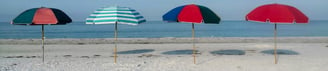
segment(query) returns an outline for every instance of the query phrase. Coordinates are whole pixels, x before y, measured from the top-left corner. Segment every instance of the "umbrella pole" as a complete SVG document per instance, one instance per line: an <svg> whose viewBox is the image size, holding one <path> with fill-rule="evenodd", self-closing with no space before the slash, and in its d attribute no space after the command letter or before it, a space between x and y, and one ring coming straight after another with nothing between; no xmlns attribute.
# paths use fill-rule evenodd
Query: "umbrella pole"
<svg viewBox="0 0 328 71"><path fill-rule="evenodd" d="M192 23L192 36L193 50L193 54L194 60L194 64L196 64L196 52L195 41L195 37L194 33L195 35L194 27L194 23Z"/></svg>
<svg viewBox="0 0 328 71"><path fill-rule="evenodd" d="M44 38L45 40L44 35L44 25L42 25L42 54L43 52L42 60L44 63Z"/></svg>
<svg viewBox="0 0 328 71"><path fill-rule="evenodd" d="M117 59L117 22L115 22L115 35L114 33L115 37L114 44L115 44L114 51L114 62L116 65Z"/></svg>
<svg viewBox="0 0 328 71"><path fill-rule="evenodd" d="M275 60L275 64L277 64L277 39L276 41L277 37L277 24L275 22L274 33L274 52Z"/></svg>

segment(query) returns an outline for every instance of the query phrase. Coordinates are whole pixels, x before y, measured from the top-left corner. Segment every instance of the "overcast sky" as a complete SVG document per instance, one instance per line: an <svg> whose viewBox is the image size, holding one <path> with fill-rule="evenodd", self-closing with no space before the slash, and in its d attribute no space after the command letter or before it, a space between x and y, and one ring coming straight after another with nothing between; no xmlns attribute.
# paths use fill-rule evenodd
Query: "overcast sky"
<svg viewBox="0 0 328 71"><path fill-rule="evenodd" d="M95 10L100 7L107 6L116 6L114 5L129 7L135 9L139 12L149 21L159 21L162 19L162 15L168 11L178 6L184 5L192 3L205 6L209 8L221 17L222 20L244 20L244 16L249 12L258 6L266 4L276 3L285 4L296 7L300 10L310 18L310 20L328 20L328 0L0 0L0 22L8 22L10 21L19 14L24 11L31 8L41 7L41 6L61 9L63 11L69 15L74 21L83 21Z"/></svg>

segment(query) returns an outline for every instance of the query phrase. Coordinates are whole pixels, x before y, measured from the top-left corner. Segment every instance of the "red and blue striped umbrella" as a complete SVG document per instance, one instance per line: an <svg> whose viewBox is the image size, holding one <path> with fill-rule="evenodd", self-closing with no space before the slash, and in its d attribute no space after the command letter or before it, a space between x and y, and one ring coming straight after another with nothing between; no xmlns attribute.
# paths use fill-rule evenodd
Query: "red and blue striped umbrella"
<svg viewBox="0 0 328 71"><path fill-rule="evenodd" d="M43 54L42 61L44 62L44 30L44 25L62 25L73 22L72 21L71 18L68 16L62 11L58 9L52 8L41 7L39 8L35 8L29 9L23 12L14 19L11 23L11 24L16 25L42 25L42 46Z"/></svg>
<svg viewBox="0 0 328 71"><path fill-rule="evenodd" d="M193 48L194 64L196 63L196 50L194 34L194 23L206 23L219 24L220 20L220 18L212 11L208 8L204 6L193 4L187 4L189 5L185 5L177 7L168 12L164 15L163 14L163 19L164 21L173 22L183 22L192 23L192 36Z"/></svg>
<svg viewBox="0 0 328 71"><path fill-rule="evenodd" d="M219 17L212 11L208 8L204 6L193 4L187 4L189 5L185 5L177 7L168 12L164 15L163 14L163 19L164 21L173 22L180 22L197 23L210 23L219 24L220 20L220 17Z"/></svg>

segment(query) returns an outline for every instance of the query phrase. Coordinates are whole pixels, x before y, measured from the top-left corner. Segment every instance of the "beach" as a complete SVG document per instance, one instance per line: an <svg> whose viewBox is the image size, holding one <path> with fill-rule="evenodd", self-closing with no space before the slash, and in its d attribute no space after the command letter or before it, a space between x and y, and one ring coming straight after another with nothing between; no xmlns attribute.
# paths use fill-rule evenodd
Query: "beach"
<svg viewBox="0 0 328 71"><path fill-rule="evenodd" d="M133 0L129 1L121 0L47 0L40 1L28 0L4 0L0 2L0 8L4 10L0 12L0 71L328 71L328 33L326 33L328 29L328 10L326 9L328 1L318 0L300 0L296 1L274 0L241 0L237 1L227 0L185 0L181 1L173 0Z"/></svg>
<svg viewBox="0 0 328 71"><path fill-rule="evenodd" d="M278 37L278 64L274 64L274 57L272 53L273 49L273 37L238 37L196 38L197 55L196 64L193 64L192 49L192 45L191 38L174 38L169 37L167 38L119 38L117 63L115 65L113 55L113 48L114 46L112 38L84 39L46 39L45 44L45 63L42 62L42 52L40 39L0 39L0 71L327 71L328 61L328 37Z"/></svg>

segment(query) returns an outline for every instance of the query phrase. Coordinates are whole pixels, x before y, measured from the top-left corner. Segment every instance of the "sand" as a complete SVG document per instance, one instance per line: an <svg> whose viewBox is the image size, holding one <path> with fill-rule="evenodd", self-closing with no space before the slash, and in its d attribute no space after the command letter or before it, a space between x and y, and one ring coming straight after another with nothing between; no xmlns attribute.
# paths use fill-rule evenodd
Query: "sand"
<svg viewBox="0 0 328 71"><path fill-rule="evenodd" d="M302 37L292 38L294 37L279 38L278 49L279 56L278 57L278 64L274 64L274 57L272 54L273 45L272 38L252 38L198 38L196 45L198 51L196 64L193 64L193 58L191 54L192 46L190 42L190 38L135 38L131 39L127 38L121 39L118 45L118 62L114 65L113 54L113 48L112 39L47 39L45 49L45 63L42 62L42 52L40 44L37 44L38 39L0 39L0 71L328 71L328 45L326 37ZM103 40L101 42L97 40Z"/></svg>

